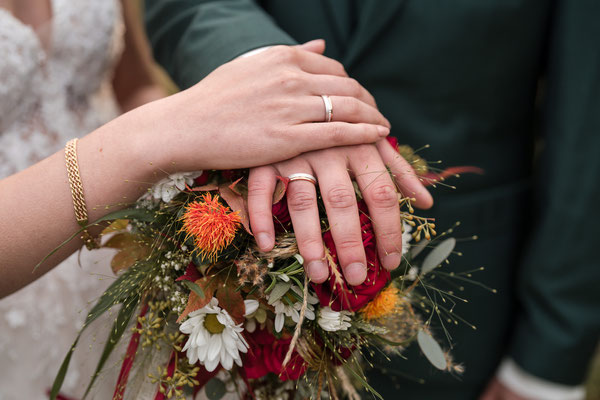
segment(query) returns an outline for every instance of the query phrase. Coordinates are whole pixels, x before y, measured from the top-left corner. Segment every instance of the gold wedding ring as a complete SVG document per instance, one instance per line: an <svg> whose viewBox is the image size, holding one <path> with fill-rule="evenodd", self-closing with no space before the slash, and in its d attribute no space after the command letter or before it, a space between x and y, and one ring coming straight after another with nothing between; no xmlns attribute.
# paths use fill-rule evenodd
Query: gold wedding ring
<svg viewBox="0 0 600 400"><path fill-rule="evenodd" d="M325 95L320 95L323 100L325 107L325 122L331 122L332 120L333 112L333 108L331 100L329 96Z"/></svg>

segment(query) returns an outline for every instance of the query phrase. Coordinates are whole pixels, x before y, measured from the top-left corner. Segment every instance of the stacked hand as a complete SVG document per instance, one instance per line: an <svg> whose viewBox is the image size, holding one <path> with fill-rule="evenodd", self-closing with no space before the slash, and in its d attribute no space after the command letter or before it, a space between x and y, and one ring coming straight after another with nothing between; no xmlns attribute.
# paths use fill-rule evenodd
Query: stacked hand
<svg viewBox="0 0 600 400"><path fill-rule="evenodd" d="M424 208L432 206L432 198L416 176L410 165L383 139L374 144L365 144L325 149L306 153L285 161L251 169L248 198L251 225L259 247L266 252L274 246L274 228L271 212L273 193L275 189L277 176L287 177L297 173L314 175L319 182L319 189L325 205L340 264L348 284L359 285L365 280L367 269L365 252L362 243L356 195L351 179L356 180L366 203L375 228L379 258L386 269L394 269L400 264L402 251L402 231L398 201L398 192L416 199L415 205ZM329 95L333 106L332 122L313 124L315 130L324 132L341 122L377 124L389 127L389 123L377 110L373 97L356 81L348 78L342 67L336 64L330 71L340 78L323 80L322 85L310 86L311 93L315 99L309 106L317 112L315 119L323 118L324 114L319 94ZM324 253L315 184L305 180L289 182L286 198L300 252L304 258L308 276L315 282L320 283L327 279L329 270L324 260ZM317 41L304 45L302 51L323 52L323 42ZM304 108L295 108L285 112L298 113ZM389 167L396 181L391 179L385 167ZM249 58L257 61L264 55L257 55ZM272 52L264 54L265 57L278 56Z"/></svg>

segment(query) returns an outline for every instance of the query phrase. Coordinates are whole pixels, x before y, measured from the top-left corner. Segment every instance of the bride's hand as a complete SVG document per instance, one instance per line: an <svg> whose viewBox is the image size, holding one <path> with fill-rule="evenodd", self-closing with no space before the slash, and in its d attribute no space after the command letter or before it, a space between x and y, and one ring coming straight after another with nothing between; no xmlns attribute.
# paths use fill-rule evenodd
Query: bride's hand
<svg viewBox="0 0 600 400"><path fill-rule="evenodd" d="M389 133L389 123L374 106L373 97L356 81L348 77L341 63L301 47L276 46L257 56L237 59L220 67L196 85L171 97L142 107L134 112L138 117L138 123L147 126L136 140L148 161L155 162L166 170L225 169L257 166L288 159L308 151L330 147L374 142ZM331 96L334 106L333 112L334 122L324 123L325 109L322 94ZM322 51L324 43L320 41L308 46Z"/></svg>

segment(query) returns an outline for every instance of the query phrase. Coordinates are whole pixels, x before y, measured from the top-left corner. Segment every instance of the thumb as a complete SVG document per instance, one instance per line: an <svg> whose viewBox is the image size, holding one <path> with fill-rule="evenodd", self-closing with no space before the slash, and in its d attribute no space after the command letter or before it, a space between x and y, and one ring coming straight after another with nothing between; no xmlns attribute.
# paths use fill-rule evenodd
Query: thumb
<svg viewBox="0 0 600 400"><path fill-rule="evenodd" d="M315 39L317 40L312 40L303 44L296 46L300 49L311 52L321 54L323 54L325 49L325 41L322 39Z"/></svg>

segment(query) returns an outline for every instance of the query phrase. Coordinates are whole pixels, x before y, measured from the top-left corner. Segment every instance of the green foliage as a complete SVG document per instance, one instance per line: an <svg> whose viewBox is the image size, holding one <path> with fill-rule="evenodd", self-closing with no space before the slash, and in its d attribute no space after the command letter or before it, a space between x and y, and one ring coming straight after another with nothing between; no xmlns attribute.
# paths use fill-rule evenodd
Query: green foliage
<svg viewBox="0 0 600 400"><path fill-rule="evenodd" d="M55 379L50 394L50 399L55 400L64 381L70 362L73 353L82 334L90 325L94 321L111 308L116 305L123 303L137 295L143 286L142 283L148 272L148 266L144 264L137 264L129 269L114 282L102 295L99 300L89 313L85 321L83 326L63 361Z"/></svg>
<svg viewBox="0 0 600 400"><path fill-rule="evenodd" d="M226 393L226 388L224 382L217 378L213 378L207 382L205 386L205 391L206 395L209 400L218 400L224 397Z"/></svg>
<svg viewBox="0 0 600 400"><path fill-rule="evenodd" d="M93 376L92 377L84 395L84 399L87 396L106 361L119 341L130 321L132 316L140 302L140 296L136 293L124 301L114 324L99 361Z"/></svg>
<svg viewBox="0 0 600 400"><path fill-rule="evenodd" d="M417 341L421 350L433 366L441 370L445 370L447 367L447 361L443 351L440 346L431 335L423 330L420 330L417 335Z"/></svg>
<svg viewBox="0 0 600 400"><path fill-rule="evenodd" d="M433 270L448 258L454 249L456 242L456 238L448 238L437 245L425 258L422 264L421 269L421 274L426 274Z"/></svg>

